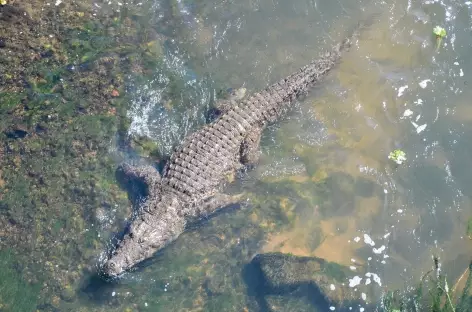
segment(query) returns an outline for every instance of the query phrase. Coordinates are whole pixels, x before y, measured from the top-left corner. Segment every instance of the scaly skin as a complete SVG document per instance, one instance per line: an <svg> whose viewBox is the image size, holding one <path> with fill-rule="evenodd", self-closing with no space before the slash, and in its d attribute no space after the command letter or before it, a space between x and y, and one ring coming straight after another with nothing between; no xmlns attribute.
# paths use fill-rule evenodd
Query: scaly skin
<svg viewBox="0 0 472 312"><path fill-rule="evenodd" d="M257 161L260 134L268 123L276 121L292 104L299 97L303 95L333 68L340 59L341 52L351 44L352 38L345 40L328 53L284 79L242 101L230 101L231 105L226 102L222 104L223 112L216 120L186 138L180 147L175 150L165 168L161 180L156 170L151 167L136 168L126 165L122 166L123 171L131 176L142 179L148 186L148 195L137 218L133 220L128 231L103 267L103 273L111 277L117 276L151 256L174 240L184 231L187 224L206 216L210 215L223 206L237 202L237 198L218 193L227 174L243 166Z"/></svg>

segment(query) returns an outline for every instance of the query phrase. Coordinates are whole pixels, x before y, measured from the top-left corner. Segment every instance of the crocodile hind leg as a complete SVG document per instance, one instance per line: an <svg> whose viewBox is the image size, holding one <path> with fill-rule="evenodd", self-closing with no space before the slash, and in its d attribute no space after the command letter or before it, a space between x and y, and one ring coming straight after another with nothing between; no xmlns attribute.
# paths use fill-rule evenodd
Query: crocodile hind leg
<svg viewBox="0 0 472 312"><path fill-rule="evenodd" d="M155 197L159 195L159 185L161 178L159 172L153 167L148 165L136 167L125 163L119 166L117 172L124 178L125 182L129 183L136 182L144 184L146 189L145 196L150 196Z"/></svg>
<svg viewBox="0 0 472 312"><path fill-rule="evenodd" d="M242 199L242 194L234 195L230 195L219 193L217 193L209 199L204 202L190 207L185 211L184 210L184 215L192 222L198 221L202 218L208 217L215 213L219 210L225 207L233 204L237 204Z"/></svg>
<svg viewBox="0 0 472 312"><path fill-rule="evenodd" d="M256 128L248 134L244 139L241 145L240 150L240 162L244 165L248 166L256 164L259 160L260 156L260 149L259 149L262 132L262 128Z"/></svg>

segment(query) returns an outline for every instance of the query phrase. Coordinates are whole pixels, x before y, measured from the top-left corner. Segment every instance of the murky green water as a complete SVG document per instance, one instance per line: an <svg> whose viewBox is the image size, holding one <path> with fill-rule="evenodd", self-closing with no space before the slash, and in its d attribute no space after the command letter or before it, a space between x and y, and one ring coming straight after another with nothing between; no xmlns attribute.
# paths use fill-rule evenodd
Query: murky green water
<svg viewBox="0 0 472 312"><path fill-rule="evenodd" d="M50 163L32 161L17 138L5 137L5 149L18 169L6 170L0 177L0 212L5 230L0 229L0 239L12 246L1 245L0 278L9 281L0 285L7 296L0 295L0 311L198 311L267 311L313 311L318 306L305 299L269 294L263 298L255 294L246 267L256 253L279 251L297 256L318 257L350 268L344 286L357 276L363 279L357 288L354 311L373 311L383 291L413 286L432 265L432 255L438 256L451 284L455 284L469 264L472 246L466 233L472 194L472 113L468 80L472 67L469 56L472 4L461 1L399 1L257 0L233 2L158 0L130 4L98 2L94 9L97 25L106 24L101 14L110 13L120 25L96 36L92 26L80 36L70 31L70 41L105 42L107 52L121 42L112 42L116 31L129 31L132 51L134 37L143 42L135 47L144 51L122 71L120 82L96 88L122 94L125 111L109 109L102 118L78 117L62 107L53 117L73 125L90 129L109 134L82 138L65 130L64 145L77 153L64 155L62 162L76 159L84 165L69 164L75 170L69 174L53 157ZM248 201L194 227L143 267L113 283L106 283L96 276L95 268L113 235L122 229L132 205L117 184L112 169L121 161L139 162L139 154L149 156L144 162L156 162L187 134L202 125L219 90L245 85L251 93L296 70L342 39L360 21L376 16L332 74L290 112L287 117L264 131L261 162L253 171L242 173L230 187L231 192L243 192ZM54 182L33 188L27 180L36 176L21 170L15 159L38 171L62 171ZM100 141L100 150L108 156L107 161L83 161L80 141ZM77 67L95 54L109 55L76 43ZM431 31L436 24L445 27L449 34L438 51ZM406 152L407 162L398 166L386 158L390 151L399 148ZM152 142L133 144L134 149L123 148L121 140L126 136L151 138ZM114 121L120 113L130 118L124 135ZM70 203L51 203L47 190L58 198L68 191ZM375 273L380 279L367 283L366 273ZM31 99L44 102L38 90ZM111 75L104 59L104 75ZM47 198L39 205L34 196ZM68 179L83 186L68 186ZM33 235L20 235L28 227ZM125 58L123 50L114 58ZM50 99L57 91L48 89ZM84 111L91 107L82 102Z"/></svg>

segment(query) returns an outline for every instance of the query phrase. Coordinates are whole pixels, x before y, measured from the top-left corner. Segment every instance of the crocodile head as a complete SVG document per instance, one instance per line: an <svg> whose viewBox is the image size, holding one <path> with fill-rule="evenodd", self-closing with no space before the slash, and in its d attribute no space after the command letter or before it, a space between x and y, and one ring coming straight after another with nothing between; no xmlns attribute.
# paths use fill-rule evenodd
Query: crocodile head
<svg viewBox="0 0 472 312"><path fill-rule="evenodd" d="M177 238L184 230L186 221L180 213L180 202L174 197L163 198L155 203L150 203L144 208L142 213L132 222L127 233L109 258L102 267L102 273L107 277L112 278L117 277L137 264L153 256L159 250L163 248L169 243Z"/></svg>

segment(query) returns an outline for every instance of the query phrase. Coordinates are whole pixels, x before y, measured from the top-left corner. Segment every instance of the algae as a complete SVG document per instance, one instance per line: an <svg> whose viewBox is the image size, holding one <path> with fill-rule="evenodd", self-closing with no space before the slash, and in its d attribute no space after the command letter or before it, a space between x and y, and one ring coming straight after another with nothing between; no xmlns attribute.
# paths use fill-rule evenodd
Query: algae
<svg viewBox="0 0 472 312"><path fill-rule="evenodd" d="M25 281L18 265L19 258L16 257L11 249L8 249L0 251L0 310L5 311L17 312L34 311L36 308L41 287L40 281L32 282Z"/></svg>
<svg viewBox="0 0 472 312"><path fill-rule="evenodd" d="M62 3L59 15L54 6L43 6L39 0L24 4L16 3L4 5L0 10L8 10L9 15L0 15L0 26L5 32L5 46L13 51L0 60L0 71L8 73L7 79L0 78L0 164L1 168L0 223L7 231L3 232L0 247L9 247L17 253L32 255L21 259L22 267L21 275L8 270L1 270L12 286L21 281L23 276L33 276L39 271L43 272L48 284L34 284L38 302L27 299L33 308L25 307L22 311L33 311L36 305L58 309L62 305L76 301L79 278L85 272L93 273L97 256L103 250L107 237L100 238L100 226L110 227L112 223L101 223L95 218L97 209L102 209L106 217L123 218L126 211L112 212L116 206L128 207L127 195L117 184L115 176L116 162L109 153L109 144L117 132L123 134L127 128L126 110L130 99L123 90L127 79L134 79L128 55L139 63L147 57L136 38L126 32L134 26L127 20L121 25L115 37L108 36L109 27L118 27L106 12L99 21L93 18L93 7L88 4ZM8 304L21 304L20 296L11 294ZM14 27L8 27L12 22L16 23Z"/></svg>

